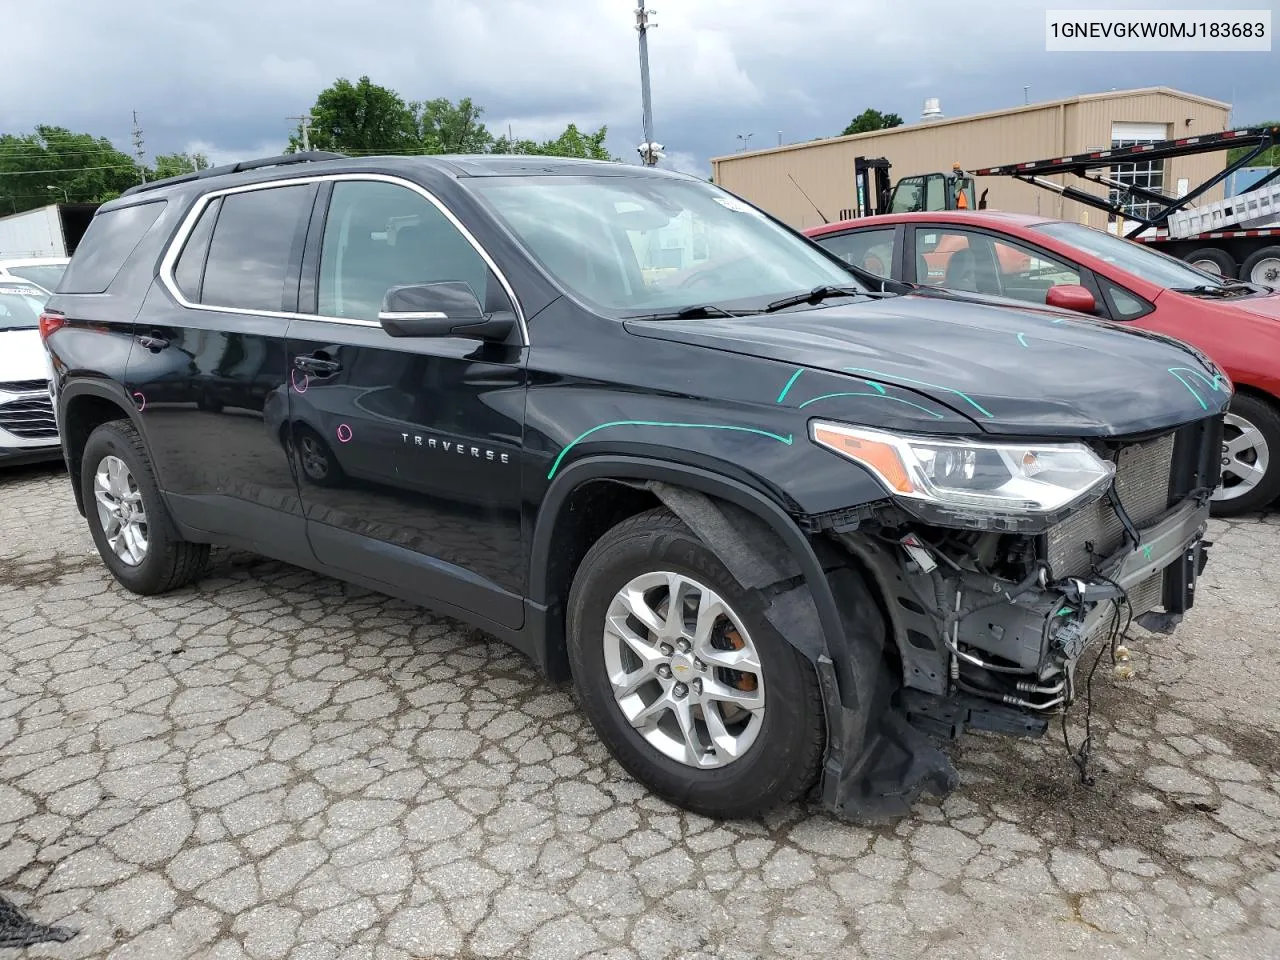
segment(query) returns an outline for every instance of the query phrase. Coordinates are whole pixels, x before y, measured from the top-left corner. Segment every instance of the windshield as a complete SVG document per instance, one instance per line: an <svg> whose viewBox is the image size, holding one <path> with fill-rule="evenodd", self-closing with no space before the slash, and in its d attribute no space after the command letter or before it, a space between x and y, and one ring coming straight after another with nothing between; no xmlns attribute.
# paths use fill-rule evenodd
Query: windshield
<svg viewBox="0 0 1280 960"><path fill-rule="evenodd" d="M579 298L608 313L623 316L668 314L701 304L728 311L760 309L777 298L826 286L858 287L853 275L809 242L774 223L752 207L709 183L643 176L551 177L474 178L466 182L555 279Z"/></svg>
<svg viewBox="0 0 1280 960"><path fill-rule="evenodd" d="M1081 224L1066 222L1049 222L1032 228L1056 238L1154 284L1167 288L1181 289L1224 286L1221 278L1195 269L1181 261L1150 249L1139 243L1119 238L1107 233Z"/></svg>
<svg viewBox="0 0 1280 960"><path fill-rule="evenodd" d="M66 269L67 264L42 264L38 265L22 265L8 268L8 273L13 276L36 284L51 292L55 290Z"/></svg>
<svg viewBox="0 0 1280 960"><path fill-rule="evenodd" d="M0 330L26 329L38 327L38 320L48 296L46 292L28 284L22 284L0 278Z"/></svg>

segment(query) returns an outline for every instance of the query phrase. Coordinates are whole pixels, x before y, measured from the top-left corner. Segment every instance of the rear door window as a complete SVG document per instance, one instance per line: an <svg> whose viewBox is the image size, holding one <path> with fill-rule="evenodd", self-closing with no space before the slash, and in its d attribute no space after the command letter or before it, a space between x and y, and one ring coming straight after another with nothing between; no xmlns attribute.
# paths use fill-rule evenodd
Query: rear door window
<svg viewBox="0 0 1280 960"><path fill-rule="evenodd" d="M895 228L865 230L814 238L816 242L852 265L859 267L877 276L888 278L895 274L894 249Z"/></svg>
<svg viewBox="0 0 1280 960"><path fill-rule="evenodd" d="M310 185L289 185L224 195L211 240L203 280L200 302L211 306L269 312L284 311L291 262L300 251L306 221L309 217L314 188Z"/></svg>
<svg viewBox="0 0 1280 960"><path fill-rule="evenodd" d="M161 200L101 212L94 218L79 245L62 279L60 293L101 293L106 291L130 255L165 207L167 201Z"/></svg>
<svg viewBox="0 0 1280 960"><path fill-rule="evenodd" d="M216 198L206 206L195 227L190 234L177 261L174 271L174 279L180 291L189 301L199 302L201 298L201 285L213 230L221 203L221 198Z"/></svg>

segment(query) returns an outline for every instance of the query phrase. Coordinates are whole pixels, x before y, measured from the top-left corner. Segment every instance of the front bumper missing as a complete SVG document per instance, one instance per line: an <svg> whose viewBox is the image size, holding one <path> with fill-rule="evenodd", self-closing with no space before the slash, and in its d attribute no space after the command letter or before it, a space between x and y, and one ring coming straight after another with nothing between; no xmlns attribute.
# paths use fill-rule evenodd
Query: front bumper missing
<svg viewBox="0 0 1280 960"><path fill-rule="evenodd" d="M1047 730L1048 713L1009 705L955 690L939 693L902 687L901 677L888 671L879 651L866 644L852 644L847 661L819 659L818 667L829 715L829 750L820 791L824 805L836 814L863 821L904 815L924 792L944 796L957 786L960 779L940 741L956 739L968 728L1012 736L1038 737ZM1204 536L1209 516L1209 503L1192 500L1177 505L1155 522L1138 529L1139 545L1117 552L1098 565L1096 575L1068 579L1032 589L1047 601L1031 604L1052 616L1065 600L1084 611L1082 631L1086 646L1099 640L1113 617L1124 614L1124 597L1163 573L1162 589L1150 606L1164 605L1163 618L1176 620L1193 602L1196 580L1205 563ZM874 635L881 622L858 611L870 600L848 584L839 584L837 571L828 575L851 636ZM884 587L882 575L898 571L871 571ZM874 551L858 552L863 562L873 558ZM1024 594L1014 606L1028 607ZM1034 617L1029 608L1019 614ZM883 633L891 639L892 627Z"/></svg>

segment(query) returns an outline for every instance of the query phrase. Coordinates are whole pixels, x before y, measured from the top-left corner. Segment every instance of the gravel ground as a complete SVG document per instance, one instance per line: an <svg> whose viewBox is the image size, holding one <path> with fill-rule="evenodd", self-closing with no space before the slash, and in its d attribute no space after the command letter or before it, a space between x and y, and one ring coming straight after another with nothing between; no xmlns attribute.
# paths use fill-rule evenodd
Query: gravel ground
<svg viewBox="0 0 1280 960"><path fill-rule="evenodd" d="M7 472L0 481L0 891L39 920L78 928L72 941L27 948L22 957L398 960L433 957L608 958L894 957L1280 958L1280 582L1272 572L1280 544L1280 515L1213 525L1214 552L1195 612L1171 639L1132 631L1136 679L1122 683L1101 669L1095 684L1096 785L1079 785L1060 738L1026 743L969 735L957 750L963 786L943 803L920 803L911 819L868 830L799 805L760 821L716 824L648 797L607 755L577 711L569 689L542 683L521 656L454 622L320 576L241 554L217 553L214 573L197 587L155 600L130 597L105 574L62 474L37 468ZM1074 743L1082 733L1079 710L1069 725Z"/></svg>

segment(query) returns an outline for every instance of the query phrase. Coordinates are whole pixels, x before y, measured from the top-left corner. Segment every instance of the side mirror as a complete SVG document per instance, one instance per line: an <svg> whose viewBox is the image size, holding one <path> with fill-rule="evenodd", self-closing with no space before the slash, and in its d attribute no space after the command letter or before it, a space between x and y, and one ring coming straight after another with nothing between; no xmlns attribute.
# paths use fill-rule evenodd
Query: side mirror
<svg viewBox="0 0 1280 960"><path fill-rule="evenodd" d="M1096 302L1092 293L1085 286L1065 284L1050 287L1046 293L1045 301L1048 306L1084 313L1093 314L1096 309Z"/></svg>
<svg viewBox="0 0 1280 960"><path fill-rule="evenodd" d="M469 284L459 281L443 281L432 283L397 286L390 289L384 297L378 318L383 329L392 337L461 337L497 341L505 340L515 323L515 315L507 311L499 311L487 316Z"/></svg>

